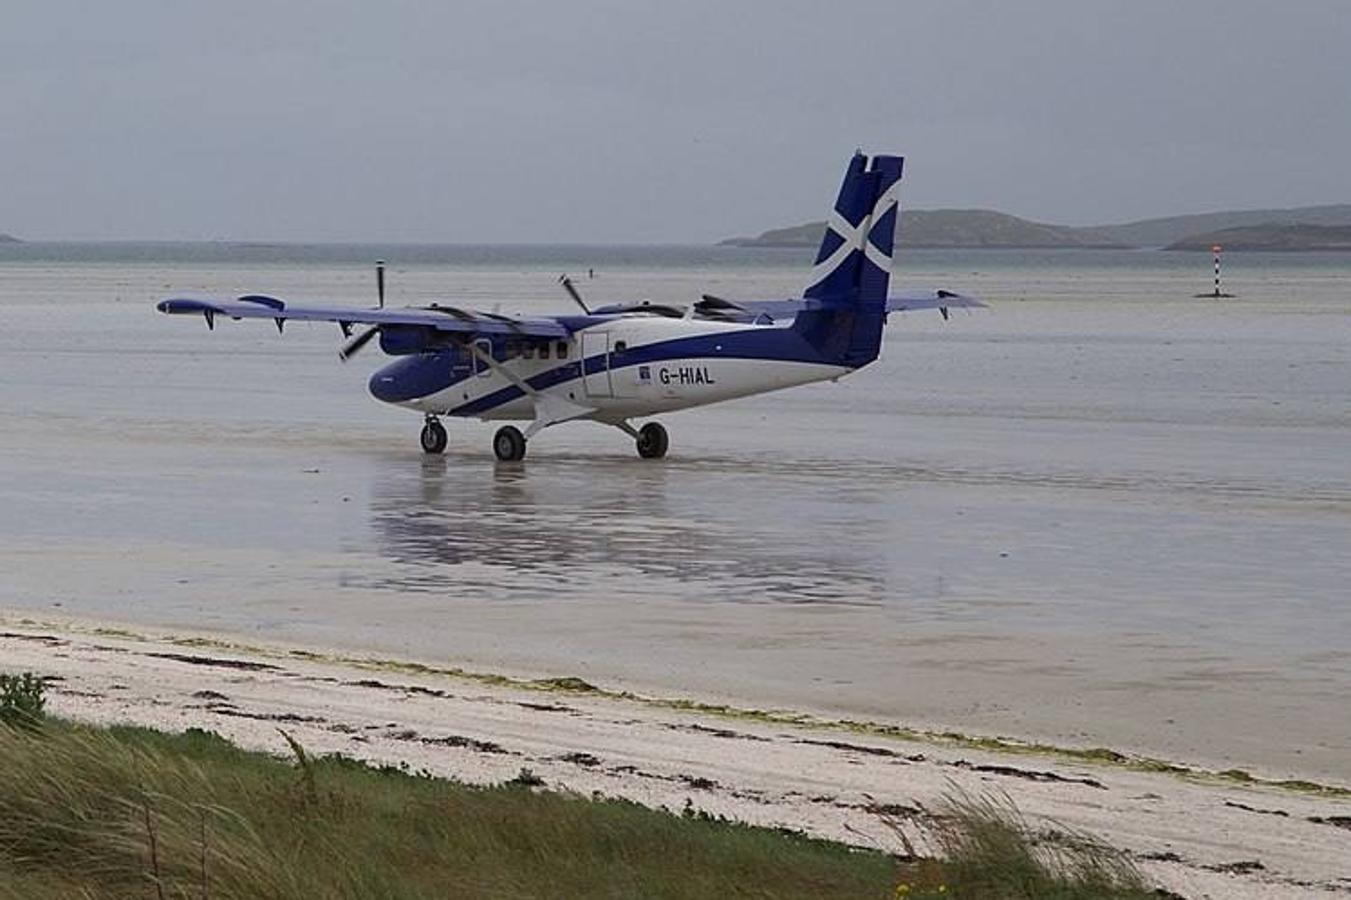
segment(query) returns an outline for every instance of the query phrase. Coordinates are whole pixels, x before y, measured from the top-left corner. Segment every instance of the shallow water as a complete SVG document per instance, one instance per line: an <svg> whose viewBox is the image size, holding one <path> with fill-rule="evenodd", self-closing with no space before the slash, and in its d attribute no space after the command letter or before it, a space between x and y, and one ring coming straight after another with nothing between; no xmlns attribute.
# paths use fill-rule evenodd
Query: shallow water
<svg viewBox="0 0 1351 900"><path fill-rule="evenodd" d="M1202 761L1351 781L1351 368L1351 257L1235 256L1228 265L1233 302L1192 299L1208 286L1209 259L1169 253L906 253L902 284L974 292L993 306L945 323L932 313L894 317L880 362L846 380L669 416L673 453L664 463L641 462L619 431L575 423L540 434L523 466L497 466L488 447L492 425L453 422L448 456L425 460L416 447L417 418L366 396L365 378L383 360L374 348L346 367L336 361L337 327L220 322L158 317L151 302L167 293L264 291L299 300L369 303L365 247L319 258L207 259L163 249L143 256L29 248L0 259L0 606L16 609L249 634L607 681L980 731L1125 747ZM437 255L424 247L419 262L392 268L391 303L442 300L506 312L564 309L555 274L597 264L600 277L581 285L592 298L685 302L703 291L743 298L793 293L803 273L796 255L682 248L557 248Z"/></svg>

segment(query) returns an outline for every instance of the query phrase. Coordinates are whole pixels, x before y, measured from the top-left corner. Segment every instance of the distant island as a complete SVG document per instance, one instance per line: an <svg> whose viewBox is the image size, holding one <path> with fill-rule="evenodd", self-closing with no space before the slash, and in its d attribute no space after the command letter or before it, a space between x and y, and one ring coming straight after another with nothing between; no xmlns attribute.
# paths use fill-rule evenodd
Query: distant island
<svg viewBox="0 0 1351 900"><path fill-rule="evenodd" d="M904 210L901 224L900 243L913 247L997 247L1020 248L1055 247L1119 247L1126 246L1097 235L1080 235L1075 228L1041 223L990 210ZM825 227L825 222L813 222L802 225L768 231L754 238L734 238L721 242L726 245L748 247L817 247Z"/></svg>
<svg viewBox="0 0 1351 900"><path fill-rule="evenodd" d="M1208 250L1215 242L1233 250L1275 249L1284 251L1346 249L1344 231L1351 228L1351 203L1286 209L1246 210L1179 216L1100 226L1067 226L1042 223L991 210L970 209L904 210L898 243L911 247L1005 248L1159 248L1174 250ZM818 246L826 224L820 221L763 232L760 236L730 238L719 243L726 246L804 248Z"/></svg>
<svg viewBox="0 0 1351 900"><path fill-rule="evenodd" d="M20 239L5 233L0 233L0 243L22 243Z"/></svg>
<svg viewBox="0 0 1351 900"><path fill-rule="evenodd" d="M1351 226L1332 226L1297 224L1276 224L1229 228L1192 236L1176 242L1164 249L1173 250L1205 251L1216 245L1221 245L1225 250L1286 252L1291 251L1351 251Z"/></svg>

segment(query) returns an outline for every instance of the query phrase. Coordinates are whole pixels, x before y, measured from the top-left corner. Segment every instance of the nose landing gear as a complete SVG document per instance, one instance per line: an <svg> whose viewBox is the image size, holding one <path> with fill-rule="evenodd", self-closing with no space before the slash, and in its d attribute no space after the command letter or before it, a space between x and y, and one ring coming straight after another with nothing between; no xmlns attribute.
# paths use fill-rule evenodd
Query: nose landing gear
<svg viewBox="0 0 1351 900"><path fill-rule="evenodd" d="M448 439L447 432L436 417L429 415L426 419L420 435L420 444L424 452L430 454L442 454L447 447Z"/></svg>

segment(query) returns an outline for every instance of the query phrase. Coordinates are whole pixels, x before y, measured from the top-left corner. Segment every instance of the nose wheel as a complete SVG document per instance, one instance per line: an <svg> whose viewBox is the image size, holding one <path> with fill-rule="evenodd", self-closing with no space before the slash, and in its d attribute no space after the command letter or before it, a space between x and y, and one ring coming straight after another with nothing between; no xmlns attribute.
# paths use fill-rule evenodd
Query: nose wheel
<svg viewBox="0 0 1351 900"><path fill-rule="evenodd" d="M493 450L498 460L505 462L512 462L521 460L526 454L526 439L520 430L513 426L504 426L497 431L493 440Z"/></svg>
<svg viewBox="0 0 1351 900"><path fill-rule="evenodd" d="M641 458L648 459L659 459L665 456L669 447L669 437L666 429L657 422L649 422L639 429L636 439L636 448Z"/></svg>
<svg viewBox="0 0 1351 900"><path fill-rule="evenodd" d="M446 448L448 441L448 436L445 429L435 417L428 417L424 424L420 436L420 444L424 452L430 454L442 454Z"/></svg>

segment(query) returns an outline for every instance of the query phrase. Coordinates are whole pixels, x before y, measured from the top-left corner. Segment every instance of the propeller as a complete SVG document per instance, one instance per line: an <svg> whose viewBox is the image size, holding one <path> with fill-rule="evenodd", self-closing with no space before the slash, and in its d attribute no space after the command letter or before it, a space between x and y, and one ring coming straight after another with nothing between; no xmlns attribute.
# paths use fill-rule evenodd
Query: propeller
<svg viewBox="0 0 1351 900"><path fill-rule="evenodd" d="M339 358L345 362L365 347L367 343L379 333L381 327L377 325L370 327L345 343L338 351Z"/></svg>
<svg viewBox="0 0 1351 900"><path fill-rule="evenodd" d="M720 321L740 321L745 315L744 309L734 302L715 295L704 293L694 307L695 312L708 319Z"/></svg>
<svg viewBox="0 0 1351 900"><path fill-rule="evenodd" d="M728 308L737 309L741 308L737 304L729 300L710 294L705 293L700 295L704 305L714 308L724 309Z"/></svg>
<svg viewBox="0 0 1351 900"><path fill-rule="evenodd" d="M559 281L572 299L586 314L590 315L591 312L583 300L580 294L567 274L560 275Z"/></svg>
<svg viewBox="0 0 1351 900"><path fill-rule="evenodd" d="M338 351L338 356L344 363L363 349L380 331L380 325L371 326L354 337L351 337L352 323L340 321L339 325L343 332L344 336L350 338ZM382 260L376 260L376 279L378 302L379 309L383 309L385 297L385 270L386 262Z"/></svg>

